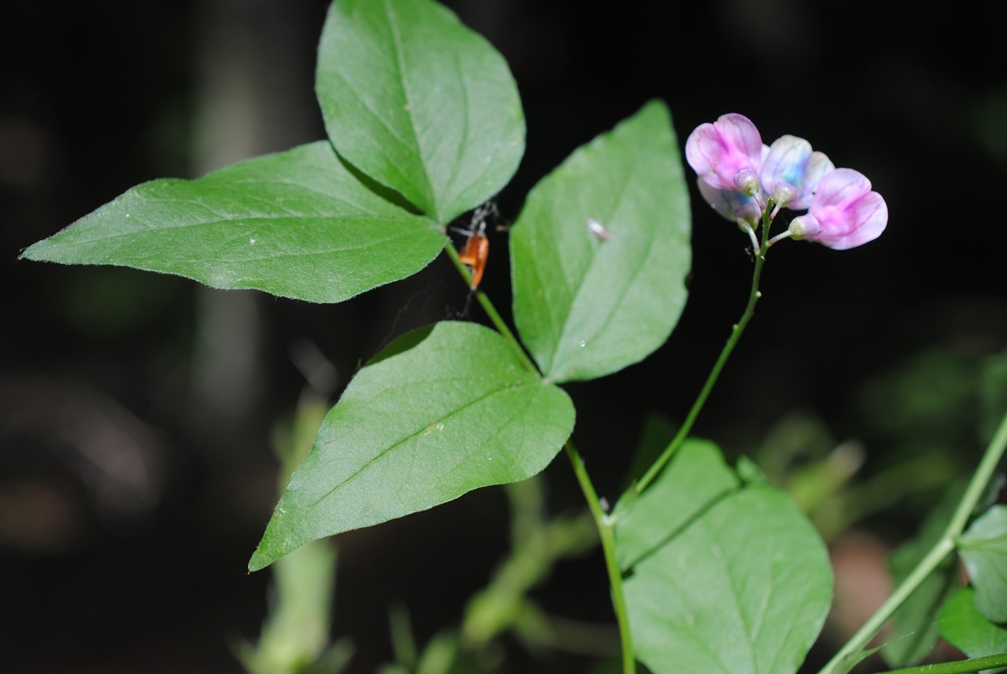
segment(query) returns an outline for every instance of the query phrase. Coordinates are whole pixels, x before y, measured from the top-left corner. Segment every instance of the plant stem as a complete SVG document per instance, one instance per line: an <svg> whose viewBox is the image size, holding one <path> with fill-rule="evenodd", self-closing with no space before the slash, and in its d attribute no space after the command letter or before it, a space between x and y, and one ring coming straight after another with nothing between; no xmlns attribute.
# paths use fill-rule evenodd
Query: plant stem
<svg viewBox="0 0 1007 674"><path fill-rule="evenodd" d="M472 291L494 326L509 342L528 371L538 374L538 369L528 356L521 344L502 318L486 294L477 289ZM447 253L467 284L471 286L472 276L466 265L460 261L458 252L449 240L445 248Z"/></svg>
<svg viewBox="0 0 1007 674"><path fill-rule="evenodd" d="M611 588L612 601L616 616L621 643L623 674L636 674L636 662L630 630L623 586L622 573L616 556L615 547L614 525L602 509L600 501L580 456L575 447L568 441L565 448L598 530Z"/></svg>
<svg viewBox="0 0 1007 674"><path fill-rule="evenodd" d="M712 390L728 359L738 342L745 328L754 315L756 303L761 296L759 287L762 271L766 260L767 242L770 225L768 215L764 214L762 230L762 246L755 254L755 263L748 301L744 311L738 322L734 325L730 336L693 405L678 432L663 452L634 486L636 493L642 493L655 479L687 437ZM764 213L769 212L770 205Z"/></svg>
<svg viewBox="0 0 1007 674"><path fill-rule="evenodd" d="M622 581L622 576L615 553L614 527L601 507L600 501L580 456L575 447L568 441L565 446L576 476L584 494L590 511L598 530L611 587L613 605L620 635L623 666L623 674L636 674L636 663L629 626ZM498 331L510 342L529 371L538 373L538 369L527 355L520 343L510 330L486 295L476 289L474 291L481 305ZM459 259L458 252L450 241L446 245L447 253L467 283L471 285L471 274L466 266Z"/></svg>
<svg viewBox="0 0 1007 674"><path fill-rule="evenodd" d="M1007 666L1007 653L939 664L933 664L889 671L888 674L967 674L985 671Z"/></svg>
<svg viewBox="0 0 1007 674"><path fill-rule="evenodd" d="M901 605L955 548L956 540L964 529L1007 447L1007 414L1006 412L984 455L942 537L911 573L880 608L822 669L820 674L833 674L848 656L864 648Z"/></svg>

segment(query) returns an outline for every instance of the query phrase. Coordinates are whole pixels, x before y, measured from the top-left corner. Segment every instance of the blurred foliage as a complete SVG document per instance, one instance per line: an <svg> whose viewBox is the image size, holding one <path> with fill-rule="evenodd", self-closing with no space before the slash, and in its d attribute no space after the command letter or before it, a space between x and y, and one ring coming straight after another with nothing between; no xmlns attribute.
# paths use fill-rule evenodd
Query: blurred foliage
<svg viewBox="0 0 1007 674"><path fill-rule="evenodd" d="M272 568L270 612L264 624L257 644L241 643L236 652L249 674L336 674L344 670L353 655L353 644L347 639L340 639L330 646L329 641L337 556L333 541L319 540L305 545L277 562ZM290 428L279 428L274 434L274 447L281 464L277 494L281 494L292 472L307 455L328 408L326 401L310 393L303 397Z"/></svg>
<svg viewBox="0 0 1007 674"><path fill-rule="evenodd" d="M860 167L890 203L891 227L873 248L841 255L808 245L782 248L767 274L766 301L702 417L697 432L733 448L758 446L759 464L775 483L792 483L824 532L868 525L893 542L907 538L957 473L974 465L977 418L987 438L1004 405L1006 357L983 375L984 396L970 409L960 383L978 360L1007 346L1003 261L1007 232L996 216L996 188L1007 183L1007 83L1002 43L1007 3L937 1L920 7L877 2L640 4L624 11L585 8L581 3L460 0L447 3L505 54L520 86L529 124L529 149L511 188L500 195L501 212L513 218L528 188L577 146L656 96L669 102L680 134L731 109L746 113L771 135L793 128L842 165ZM214 22L254 27L257 81L228 80L236 90L282 79L297 95L264 96L259 107L290 131L273 150L323 137L312 89L316 43L328 1L231 3L234 14L204 12L207 3L157 1L41 4L20 0L0 49L0 198L5 330L0 333L0 372L14 397L39 414L100 408L80 403L107 397L169 442L156 508L125 530L101 516L101 497L73 454L21 426L0 428L0 519L53 534L43 515L55 506L37 494L67 494L73 533L45 552L5 541L0 556L7 613L4 667L56 671L236 671L223 635L236 628L253 635L263 617L263 578L244 576L244 563L275 500L265 431L299 397L304 379L287 359L291 343L307 338L332 359L340 381L400 331L458 312L466 292L435 263L428 275L335 309L257 298L266 350L258 363L269 396L214 437L237 448L228 461L213 459L190 406L196 284L136 272L15 263L17 252L139 182L161 176L191 177L200 52L193 37ZM487 582L484 570L504 553L498 532L507 514L503 498L485 493L433 514L343 537L339 568L355 582L341 584L334 631L352 635L358 649L353 671L370 672L392 657L385 622L389 602L408 602L423 644L458 615L470 595ZM681 419L739 311L751 267L736 229L697 209L691 299L669 345L641 366L612 376L596 391L573 386L588 467L616 494L640 420L654 412ZM886 380L918 357L963 416L936 411L950 426L927 425L949 445L915 430L895 399L870 396L894 415L871 413L887 431L862 424L861 382ZM608 596L582 590L600 582L600 559L568 562L532 595L545 607L569 605L570 615L597 624L608 620ZM505 236L492 233L494 251L483 286L495 298L509 293ZM54 375L91 393L57 405L59 387L27 390L13 374ZM549 511L581 502L576 485L560 469L547 474ZM864 464L845 484L828 458L850 439L860 443ZM735 71L740 63L750 73L786 81L769 96L712 74ZM581 661L524 658L513 671L585 671ZM790 433L793 447L776 458L764 452ZM165 542L185 539L187 549L165 554ZM231 116L228 130L257 133ZM291 101L301 101L305 115L288 115ZM226 42L219 54L233 59L235 42ZM912 439L903 439L892 425L897 417ZM277 6L294 12L280 21L272 17ZM428 561L435 547L451 562ZM962 349L948 335L982 347Z"/></svg>
<svg viewBox="0 0 1007 674"><path fill-rule="evenodd" d="M890 667L903 667L918 663L930 654L939 636L938 618L945 601L962 587L955 558L950 555L917 589L894 615L892 631L881 651L884 659ZM888 559L894 587L902 582L939 540L945 531L964 491L963 482L947 492L937 507L928 514L917 536L896 549Z"/></svg>

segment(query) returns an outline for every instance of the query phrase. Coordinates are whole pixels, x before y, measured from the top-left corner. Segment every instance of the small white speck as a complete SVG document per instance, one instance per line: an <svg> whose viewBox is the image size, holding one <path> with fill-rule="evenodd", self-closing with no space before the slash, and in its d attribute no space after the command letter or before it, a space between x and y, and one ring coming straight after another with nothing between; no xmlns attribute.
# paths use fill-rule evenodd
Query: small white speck
<svg viewBox="0 0 1007 674"><path fill-rule="evenodd" d="M580 340L578 344L580 348L585 348L587 344L587 343L585 340Z"/></svg>
<svg viewBox="0 0 1007 674"><path fill-rule="evenodd" d="M603 241L609 241L612 239L612 235L607 228L598 221L592 218L588 220L586 224L589 231Z"/></svg>
<svg viewBox="0 0 1007 674"><path fill-rule="evenodd" d="M253 238L251 238L250 241L250 245L254 245L256 242L257 241Z"/></svg>
<svg viewBox="0 0 1007 674"><path fill-rule="evenodd" d="M127 213L126 215L125 213L125 218L129 218L130 216L131 215Z"/></svg>
<svg viewBox="0 0 1007 674"><path fill-rule="evenodd" d="M489 461L493 461L494 460L493 457L489 456L491 457L487 457L488 462Z"/></svg>
<svg viewBox="0 0 1007 674"><path fill-rule="evenodd" d="M436 426L436 428L438 431L442 431L445 427L446 426L442 423L438 423Z"/></svg>

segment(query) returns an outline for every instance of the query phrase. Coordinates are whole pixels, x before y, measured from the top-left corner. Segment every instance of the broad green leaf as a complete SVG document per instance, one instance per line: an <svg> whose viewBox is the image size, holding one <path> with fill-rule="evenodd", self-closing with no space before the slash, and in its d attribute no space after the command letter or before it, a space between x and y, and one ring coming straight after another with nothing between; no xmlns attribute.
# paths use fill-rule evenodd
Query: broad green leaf
<svg viewBox="0 0 1007 674"><path fill-rule="evenodd" d="M975 604L979 611L992 622L1007 622L1007 506L995 505L974 521L958 541L958 549L972 585L975 589Z"/></svg>
<svg viewBox="0 0 1007 674"><path fill-rule="evenodd" d="M965 587L947 601L940 616L940 633L951 644L972 658L998 654L1007 652L1007 625L998 625L991 622L976 608L974 600L974 589Z"/></svg>
<svg viewBox="0 0 1007 674"><path fill-rule="evenodd" d="M690 208L679 152L666 106L654 100L628 120L579 149L534 188L511 232L512 275L515 321L523 340L548 378L557 382L597 378L642 360L665 341L678 320L686 299L685 279L690 267Z"/></svg>
<svg viewBox="0 0 1007 674"><path fill-rule="evenodd" d="M939 637L939 616L945 601L960 588L955 558L949 557L929 575L895 613L892 619L892 630L881 650L885 662L892 667L902 667L917 663L930 654ZM894 586L899 586L942 537L963 493L964 485L958 485L948 490L941 502L926 518L917 536L901 546L891 555L889 562Z"/></svg>
<svg viewBox="0 0 1007 674"><path fill-rule="evenodd" d="M512 482L531 477L545 468L569 436L574 422L574 409L566 393L525 369L515 350L499 333L471 323L444 322L426 330L425 338L417 341L415 332L402 338L414 345L405 351L394 343L388 349L395 354L367 365L352 380L337 405L326 416L309 456L293 475L248 566L250 570L260 569L308 541L396 518L441 504L479 487Z"/></svg>
<svg viewBox="0 0 1007 674"><path fill-rule="evenodd" d="M616 521L616 550L620 568L628 572L636 561L655 550L716 500L737 489L740 483L734 473L725 463L719 448L710 442L689 438L679 449L661 477L638 496L622 497L611 515Z"/></svg>
<svg viewBox="0 0 1007 674"><path fill-rule="evenodd" d="M516 86L505 60L487 41L461 24L451 11L431 0L338 0L332 4L320 41L316 88L329 137L339 153L375 181L396 191L429 216L444 224L493 196L512 178L525 149L524 117Z"/></svg>
<svg viewBox="0 0 1007 674"><path fill-rule="evenodd" d="M805 517L785 494L762 483L719 493L695 477L694 468L687 470L675 463L709 462L709 447L699 443L683 445L669 466L616 523L616 552L629 535L636 542L665 524L665 534L656 546L633 562L624 585L634 645L639 659L656 674L695 672L734 674L791 674L797 670L820 631L831 602L832 574L824 544ZM655 488L675 495L676 503L644 498ZM687 502L685 521L677 510Z"/></svg>
<svg viewBox="0 0 1007 674"><path fill-rule="evenodd" d="M162 179L139 185L51 237L28 248L22 257L68 264L103 264L176 274L222 289L257 289L280 296L316 302L338 302L420 271L440 252L446 240L438 226L429 219L409 213L372 193L343 166L327 142L317 142L277 154L262 156L215 171L196 181Z"/></svg>

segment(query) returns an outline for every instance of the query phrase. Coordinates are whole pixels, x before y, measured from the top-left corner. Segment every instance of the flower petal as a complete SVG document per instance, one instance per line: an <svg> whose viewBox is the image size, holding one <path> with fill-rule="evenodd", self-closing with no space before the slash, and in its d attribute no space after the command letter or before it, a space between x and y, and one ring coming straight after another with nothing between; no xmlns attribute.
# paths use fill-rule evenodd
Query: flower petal
<svg viewBox="0 0 1007 674"><path fill-rule="evenodd" d="M741 171L750 170L758 173L761 162L763 144L758 130L748 118L736 113L721 115L715 123L702 124L692 132L686 142L685 152L687 161L701 179L716 189L736 189L735 179Z"/></svg>
<svg viewBox="0 0 1007 674"><path fill-rule="evenodd" d="M810 206L811 210L822 209L830 206L843 209L851 202L862 195L871 191L871 183L865 176L852 169L841 168L833 171L824 176L818 184Z"/></svg>
<svg viewBox="0 0 1007 674"><path fill-rule="evenodd" d="M726 141L736 148L744 155L756 161L761 158L763 144L761 136L753 122L743 115L736 113L729 113L719 117L717 122Z"/></svg>
<svg viewBox="0 0 1007 674"><path fill-rule="evenodd" d="M798 210L809 208L812 199L822 179L836 169L833 163L823 152L814 151L809 159L805 167L804 183L799 191L798 197L791 203L791 209Z"/></svg>
<svg viewBox="0 0 1007 674"><path fill-rule="evenodd" d="M717 189L700 179L697 182L700 193L704 200L720 215L726 219L739 224L746 223L754 229L758 228L761 218L761 209L755 198L747 196L735 190Z"/></svg>
<svg viewBox="0 0 1007 674"><path fill-rule="evenodd" d="M833 170L834 166L827 156L820 152L813 152L809 142L796 136L785 135L773 142L763 162L760 177L763 188L768 195L773 196L785 183L793 186L796 194L788 206L796 211L808 208L815 189L822 177Z"/></svg>
<svg viewBox="0 0 1007 674"><path fill-rule="evenodd" d="M871 191L871 183L865 176L851 169L836 169L823 177L811 202L806 222L798 217L800 231L796 231L792 222L791 229L795 237L818 242L837 250L844 250L864 244L877 238L887 226L888 214L887 204L879 193ZM812 218L815 226L811 226Z"/></svg>
<svg viewBox="0 0 1007 674"><path fill-rule="evenodd" d="M866 194L851 204L852 218L856 225L850 233L833 242L830 247L837 250L843 250L861 245L872 241L880 236L886 228L888 219L888 210L886 202L880 194L872 191Z"/></svg>

